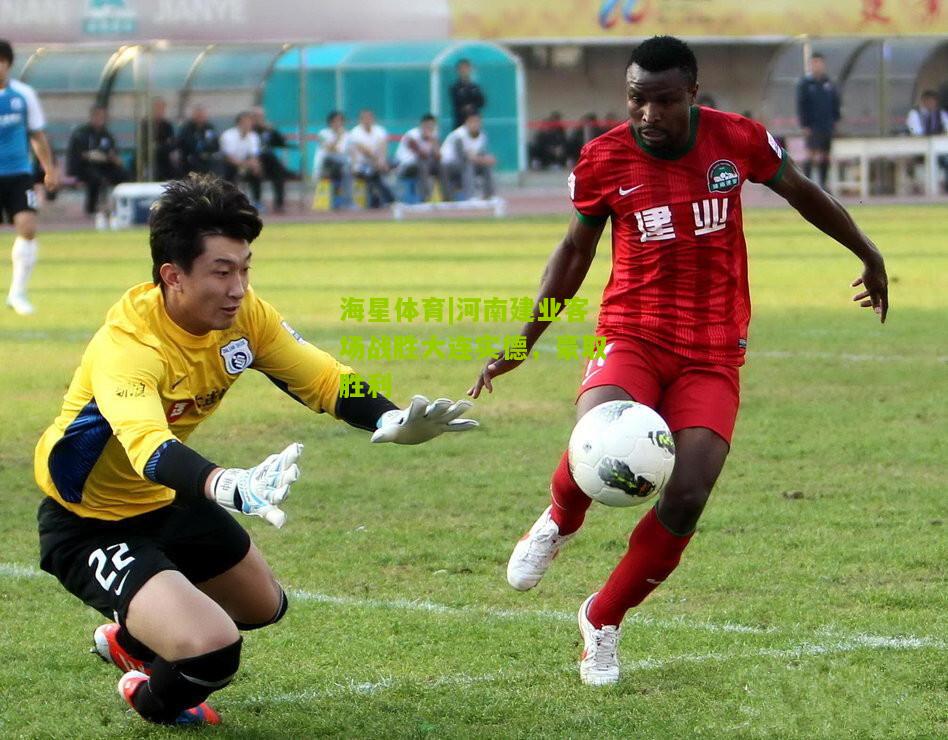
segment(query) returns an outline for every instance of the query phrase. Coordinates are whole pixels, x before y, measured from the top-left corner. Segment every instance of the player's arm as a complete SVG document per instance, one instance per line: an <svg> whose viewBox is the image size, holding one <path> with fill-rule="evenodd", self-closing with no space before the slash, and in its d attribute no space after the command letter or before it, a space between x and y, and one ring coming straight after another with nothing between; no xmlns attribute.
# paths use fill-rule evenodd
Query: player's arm
<svg viewBox="0 0 948 740"><path fill-rule="evenodd" d="M594 218L587 217L577 212L573 215L564 238L550 256L543 272L538 295L533 308L533 320L524 324L520 332L526 339L527 355L549 325L549 321L538 321L542 306L547 305L553 300L560 306L576 295L586 276L594 258L599 240L605 227L606 217ZM492 393L492 379L516 368L523 360L507 359L500 355L489 360L479 374L474 384L467 392L476 399L483 388Z"/></svg>
<svg viewBox="0 0 948 740"><path fill-rule="evenodd" d="M339 362L328 353L308 343L283 320L273 307L253 296L254 324L259 334L253 367L264 374L278 387L294 399L319 413L326 412L356 428L373 432L371 441L416 444L427 441L445 432L467 431L479 425L475 420L459 418L473 405L467 401L453 401L442 398L431 401L417 394L405 409L400 409L390 400L359 378L353 369ZM348 384L350 392L341 397L342 384Z"/></svg>
<svg viewBox="0 0 948 740"><path fill-rule="evenodd" d="M54 162L50 145L47 137L44 131L40 130L31 131L29 135L32 148L45 173L44 178L44 186L51 192L56 190L59 185L59 176Z"/></svg>
<svg viewBox="0 0 948 740"><path fill-rule="evenodd" d="M278 507L299 475L296 462L303 445L294 444L250 469L221 468L178 440L167 423L158 387L164 372L162 360L154 351L139 344L104 334L96 337L89 350L95 353L92 368L92 388L98 408L126 453L133 468L141 477L172 489L183 500L206 497L229 509L249 515L261 516L279 528L285 522L285 515Z"/></svg>
<svg viewBox="0 0 948 740"><path fill-rule="evenodd" d="M37 158L45 173L44 184L49 191L54 191L58 186L59 180L48 139L45 133L46 118L38 97L33 89L29 87L24 87L23 92L26 102L28 127L31 146Z"/></svg>
<svg viewBox="0 0 948 740"><path fill-rule="evenodd" d="M786 158L782 173L770 186L814 226L847 248L862 260L864 267L862 275L852 282L852 287L863 286L862 290L852 298L863 307L871 307L884 324L888 310L887 276L883 257L877 247L859 227L839 201L803 175L790 158Z"/></svg>

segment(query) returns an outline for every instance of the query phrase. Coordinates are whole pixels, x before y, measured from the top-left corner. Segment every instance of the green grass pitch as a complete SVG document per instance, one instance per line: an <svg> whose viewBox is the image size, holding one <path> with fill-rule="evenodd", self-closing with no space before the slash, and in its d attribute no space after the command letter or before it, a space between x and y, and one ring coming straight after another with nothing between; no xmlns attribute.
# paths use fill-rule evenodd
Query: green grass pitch
<svg viewBox="0 0 948 740"><path fill-rule="evenodd" d="M755 314L732 455L679 570L626 622L620 650L625 672L618 686L594 690L578 683L575 610L611 571L641 510L591 509L586 526L534 591L522 595L507 588L503 570L512 545L546 505L549 476L568 438L582 362L561 360L553 351L558 333L591 334L593 323L552 326L539 353L475 405L482 429L413 448L369 444L367 435L309 412L252 373L235 385L218 412L190 441L199 451L227 465L250 465L293 440L304 441L303 477L287 503L289 525L279 532L259 520L243 521L294 598L282 624L246 636L241 674L214 702L226 724L209 735L253 738L350 737L948 737L948 626L946 472L948 457L948 256L945 207L861 208L854 215L888 257L892 308L886 326L849 302L858 261L786 209L746 213ZM35 440L55 414L85 343L125 288L150 276L146 233L45 233L31 295L39 312L31 318L0 315L0 428L0 737L165 737L173 732L148 726L127 711L114 690L119 673L85 653L100 617L38 571L32 460ZM492 335L516 333L518 324L371 324L339 321L342 297L533 297L545 259L565 229L565 218L542 219L272 226L254 246L253 284L304 337L338 355L342 335ZM363 373L389 373L398 403L417 393L461 397L482 363L446 359L432 362L366 360L356 364ZM595 306L609 267L608 234L582 294ZM4 257L0 280L6 287L10 263Z"/></svg>

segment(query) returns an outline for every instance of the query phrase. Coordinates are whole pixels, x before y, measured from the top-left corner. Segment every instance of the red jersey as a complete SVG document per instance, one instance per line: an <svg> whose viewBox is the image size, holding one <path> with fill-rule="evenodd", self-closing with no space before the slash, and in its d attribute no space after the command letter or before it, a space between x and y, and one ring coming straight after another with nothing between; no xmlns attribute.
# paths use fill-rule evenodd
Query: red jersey
<svg viewBox="0 0 948 740"><path fill-rule="evenodd" d="M739 115L693 106L690 140L684 149L671 153L654 151L636 137L628 121L586 144L569 179L570 195L581 219L590 223L612 217L613 266L603 295L597 332L611 339L627 336L644 339L689 358L703 362L742 366L751 311L740 197L744 180L772 184L781 176L787 155L761 124Z"/></svg>

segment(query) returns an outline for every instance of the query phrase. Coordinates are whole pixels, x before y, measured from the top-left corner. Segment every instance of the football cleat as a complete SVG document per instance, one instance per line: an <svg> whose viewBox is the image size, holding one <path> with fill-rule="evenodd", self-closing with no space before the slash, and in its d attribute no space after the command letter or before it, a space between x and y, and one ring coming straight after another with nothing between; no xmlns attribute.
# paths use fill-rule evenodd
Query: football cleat
<svg viewBox="0 0 948 740"><path fill-rule="evenodd" d="M606 685L618 682L619 677L618 644L622 629L617 626L605 625L597 629L590 622L587 615L588 607L597 594L592 594L582 604L578 613L578 624L584 640L584 648L579 666L582 683L589 685Z"/></svg>
<svg viewBox="0 0 948 740"><path fill-rule="evenodd" d="M16 313L23 316L32 315L35 311L33 306L23 295L9 295L5 304Z"/></svg>
<svg viewBox="0 0 948 740"><path fill-rule="evenodd" d="M507 579L510 586L519 591L526 591L537 585L564 544L576 534L560 535L558 527L551 517L551 505L541 515L528 532L526 532L514 548L507 565Z"/></svg>
<svg viewBox="0 0 948 740"><path fill-rule="evenodd" d="M219 714L205 702L202 703L192 708L182 711L175 720L174 725L221 725L221 719ZM150 679L147 675L139 671L127 671L120 679L117 686L118 693L134 711L134 695L141 686Z"/></svg>
<svg viewBox="0 0 948 740"><path fill-rule="evenodd" d="M117 642L116 635L121 627L116 623L107 623L96 628L93 634L93 646L89 652L95 654L105 662L113 664L123 672L135 671L150 675L151 669L149 664L133 657Z"/></svg>
<svg viewBox="0 0 948 740"><path fill-rule="evenodd" d="M175 724L180 725L220 725L222 721L220 716L207 702L203 702L199 705L183 711L176 719Z"/></svg>

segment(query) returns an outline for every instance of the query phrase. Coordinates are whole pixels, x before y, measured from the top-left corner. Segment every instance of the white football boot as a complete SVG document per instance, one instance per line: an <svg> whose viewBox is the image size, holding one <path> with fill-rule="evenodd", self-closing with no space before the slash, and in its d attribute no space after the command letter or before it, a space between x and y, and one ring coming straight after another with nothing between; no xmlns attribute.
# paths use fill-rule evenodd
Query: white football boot
<svg viewBox="0 0 948 740"><path fill-rule="evenodd" d="M507 565L507 579L510 586L519 591L526 591L537 585L564 544L576 534L560 535L557 524L551 518L551 505L541 515L528 532L527 531L514 548Z"/></svg>
<svg viewBox="0 0 948 740"><path fill-rule="evenodd" d="M578 613L578 624L584 640L584 648L579 666L582 683L589 685L605 685L617 683L619 679L618 644L621 634L621 627L604 624L599 630L593 626L587 616L588 607L597 594L592 594L582 604Z"/></svg>

